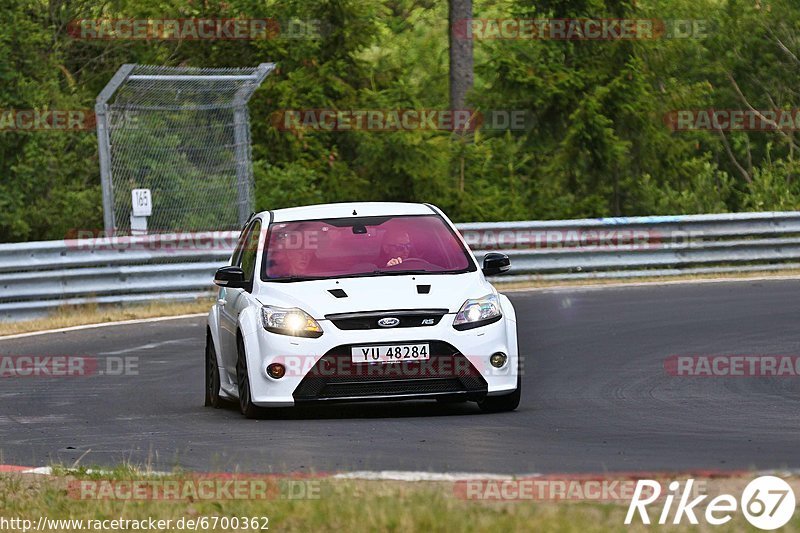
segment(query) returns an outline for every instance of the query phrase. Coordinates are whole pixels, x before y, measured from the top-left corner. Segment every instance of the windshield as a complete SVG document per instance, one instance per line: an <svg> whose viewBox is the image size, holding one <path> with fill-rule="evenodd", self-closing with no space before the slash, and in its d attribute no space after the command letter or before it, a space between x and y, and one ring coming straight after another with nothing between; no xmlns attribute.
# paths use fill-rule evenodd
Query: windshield
<svg viewBox="0 0 800 533"><path fill-rule="evenodd" d="M277 223L271 225L266 245L262 276L263 280L282 281L295 281L360 276L400 275L412 273L440 274L471 271L476 269L461 241L440 216L434 215L421 216L363 217Z"/></svg>

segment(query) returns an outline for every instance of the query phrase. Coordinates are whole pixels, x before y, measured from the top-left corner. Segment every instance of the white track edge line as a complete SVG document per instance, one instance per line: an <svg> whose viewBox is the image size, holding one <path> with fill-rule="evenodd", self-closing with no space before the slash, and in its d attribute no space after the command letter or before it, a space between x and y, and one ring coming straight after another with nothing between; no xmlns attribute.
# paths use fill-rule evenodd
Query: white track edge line
<svg viewBox="0 0 800 533"><path fill-rule="evenodd" d="M207 313L197 313L163 317L156 317L144 319L138 319L101 323L74 326L62 328L32 332L2 336L0 336L0 341L23 338L56 333L77 331L107 327L130 325L163 321L175 320L189 318L197 318L207 316Z"/></svg>
<svg viewBox="0 0 800 533"><path fill-rule="evenodd" d="M463 480L485 479L506 480L511 480L516 476L501 474L477 473L456 472L450 473L444 473L417 471L355 471L336 474L330 477L337 479L376 480L404 481L408 482L427 481L436 481L453 482ZM526 476L537 476L540 474L526 474Z"/></svg>
<svg viewBox="0 0 800 533"><path fill-rule="evenodd" d="M503 288L499 288L498 292L502 293L525 292L545 292L549 291L560 292L598 290L609 288L630 288L654 286L677 285L686 285L710 283L723 283L727 282L738 283L753 281L793 281L800 280L800 275L788 275L786 276L770 276L719 278L709 278L690 280L672 280L641 282L621 282L601 284L569 285L554 285L539 287Z"/></svg>

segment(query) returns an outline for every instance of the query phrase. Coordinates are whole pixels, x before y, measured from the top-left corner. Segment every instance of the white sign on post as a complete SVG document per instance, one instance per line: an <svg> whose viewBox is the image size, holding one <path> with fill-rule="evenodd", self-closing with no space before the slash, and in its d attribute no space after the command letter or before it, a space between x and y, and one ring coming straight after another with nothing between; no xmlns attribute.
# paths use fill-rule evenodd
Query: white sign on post
<svg viewBox="0 0 800 533"><path fill-rule="evenodd" d="M151 216L152 212L152 202L151 191L148 189L132 189L132 211L130 219L131 221L131 235L147 235L147 217Z"/></svg>
<svg viewBox="0 0 800 533"><path fill-rule="evenodd" d="M152 215L152 204L151 191L148 189L132 189L132 197L133 217L147 217Z"/></svg>

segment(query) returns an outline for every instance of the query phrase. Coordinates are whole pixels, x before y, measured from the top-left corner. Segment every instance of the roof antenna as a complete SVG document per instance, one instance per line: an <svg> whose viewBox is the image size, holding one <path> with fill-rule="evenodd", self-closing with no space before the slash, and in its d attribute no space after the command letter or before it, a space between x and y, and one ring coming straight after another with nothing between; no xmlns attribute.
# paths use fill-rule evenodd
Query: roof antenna
<svg viewBox="0 0 800 533"><path fill-rule="evenodd" d="M357 213L355 209L354 208L352 215L355 216L357 215Z"/></svg>

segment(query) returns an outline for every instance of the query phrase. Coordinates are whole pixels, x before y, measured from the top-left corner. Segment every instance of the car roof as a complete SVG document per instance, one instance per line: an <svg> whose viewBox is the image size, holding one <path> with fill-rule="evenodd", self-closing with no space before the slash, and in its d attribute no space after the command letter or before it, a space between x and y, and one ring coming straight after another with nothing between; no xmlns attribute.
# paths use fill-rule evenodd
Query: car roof
<svg viewBox="0 0 800 533"><path fill-rule="evenodd" d="M348 203L341 203L321 204L272 210L272 222L286 222L291 221L370 216L388 216L433 214L437 212L428 204L393 202L350 202ZM262 214L267 215L268 211Z"/></svg>

